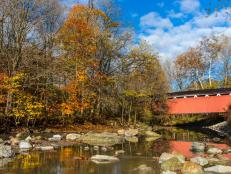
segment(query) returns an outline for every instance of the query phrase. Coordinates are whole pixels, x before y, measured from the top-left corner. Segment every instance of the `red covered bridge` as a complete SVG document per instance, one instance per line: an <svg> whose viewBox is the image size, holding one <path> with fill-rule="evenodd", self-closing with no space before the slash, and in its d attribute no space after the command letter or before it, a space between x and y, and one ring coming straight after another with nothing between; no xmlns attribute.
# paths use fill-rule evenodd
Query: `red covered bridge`
<svg viewBox="0 0 231 174"><path fill-rule="evenodd" d="M169 114L175 114L173 115L184 114L199 114L220 113L226 113L228 110L228 108L231 104L231 88L223 88L221 89L212 89L204 90L190 91L178 92L170 93L168 94L168 98Z"/></svg>

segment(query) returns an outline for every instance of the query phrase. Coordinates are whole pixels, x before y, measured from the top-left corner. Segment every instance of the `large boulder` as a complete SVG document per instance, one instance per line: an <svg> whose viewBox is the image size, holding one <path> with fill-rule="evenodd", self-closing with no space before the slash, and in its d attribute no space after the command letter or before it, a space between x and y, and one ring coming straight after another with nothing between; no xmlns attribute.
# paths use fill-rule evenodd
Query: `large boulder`
<svg viewBox="0 0 231 174"><path fill-rule="evenodd" d="M184 166L183 165L179 160L178 158L174 157L172 158L171 158L167 160L162 162L161 165L161 169L165 171L169 170L170 171L175 171L182 170L180 169Z"/></svg>
<svg viewBox="0 0 231 174"><path fill-rule="evenodd" d="M0 144L0 158L9 158L13 156L14 154L12 150L11 146Z"/></svg>
<svg viewBox="0 0 231 174"><path fill-rule="evenodd" d="M96 164L105 164L112 163L120 161L119 160L117 157L104 155L95 155L91 157L90 160Z"/></svg>
<svg viewBox="0 0 231 174"><path fill-rule="evenodd" d="M81 137L82 142L90 145L105 146L103 147L108 146L112 146L116 144L121 144L123 141L123 137L119 136L115 133L106 133L108 132L100 133L94 133L90 132L82 136Z"/></svg>
<svg viewBox="0 0 231 174"><path fill-rule="evenodd" d="M29 142L25 141L20 141L19 144L19 148L22 149L31 149L32 147L32 146Z"/></svg>
<svg viewBox="0 0 231 174"><path fill-rule="evenodd" d="M149 130L145 132L145 135L149 137L158 137L162 136L152 131Z"/></svg>
<svg viewBox="0 0 231 174"><path fill-rule="evenodd" d="M146 166L148 165L142 164L144 165L141 165L134 169L130 172L130 173L134 174L132 173L137 174L153 174L153 170L152 167Z"/></svg>
<svg viewBox="0 0 231 174"><path fill-rule="evenodd" d="M74 141L80 138L82 136L80 134L72 133L71 134L67 134L66 136L66 140Z"/></svg>
<svg viewBox="0 0 231 174"><path fill-rule="evenodd" d="M216 165L216 166L209 167L204 169L205 172L210 172L222 174L230 174L231 170L231 166Z"/></svg>
<svg viewBox="0 0 231 174"><path fill-rule="evenodd" d="M53 135L53 137L47 139L50 141L61 141L62 137L61 135Z"/></svg>
<svg viewBox="0 0 231 174"><path fill-rule="evenodd" d="M160 138L161 137L147 137L146 136L145 141L150 142L154 141Z"/></svg>
<svg viewBox="0 0 231 174"><path fill-rule="evenodd" d="M226 159L228 158L221 156L223 155L219 155L216 157L208 157L207 159L210 166L213 165L227 165L229 163L229 159Z"/></svg>
<svg viewBox="0 0 231 174"><path fill-rule="evenodd" d="M185 162L182 169L181 170L182 174L204 174L202 167L198 164L193 162L187 162L189 161Z"/></svg>
<svg viewBox="0 0 231 174"><path fill-rule="evenodd" d="M192 157L190 161L198 164L201 166L204 166L208 164L208 160L206 158L200 157L194 157L193 159Z"/></svg>
<svg viewBox="0 0 231 174"><path fill-rule="evenodd" d="M212 154L221 154L222 152L222 150L218 148L212 147L213 148L209 148L207 152L207 153Z"/></svg>
<svg viewBox="0 0 231 174"><path fill-rule="evenodd" d="M125 136L128 137L136 136L138 133L138 129L129 129L125 131Z"/></svg>
<svg viewBox="0 0 231 174"><path fill-rule="evenodd" d="M193 141L192 146L191 150L197 152L204 152L205 151L205 147L206 147L204 143L197 142L194 142Z"/></svg>
<svg viewBox="0 0 231 174"><path fill-rule="evenodd" d="M159 163L163 163L163 162L168 160L174 157L178 159L181 163L184 163L185 162L185 158L182 154L175 152L171 153L173 154L169 153L163 152L165 153L162 153L159 159Z"/></svg>

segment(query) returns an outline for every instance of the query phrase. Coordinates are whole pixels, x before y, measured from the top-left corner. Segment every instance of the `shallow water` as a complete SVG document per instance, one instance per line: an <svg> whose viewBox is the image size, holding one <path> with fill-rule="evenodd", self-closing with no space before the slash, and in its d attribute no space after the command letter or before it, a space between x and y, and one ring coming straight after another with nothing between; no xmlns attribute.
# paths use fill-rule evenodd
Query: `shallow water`
<svg viewBox="0 0 231 174"><path fill-rule="evenodd" d="M138 143L125 142L124 144L116 145L104 152L100 149L96 152L91 145L89 151L84 151L85 144L76 145L71 147L64 147L53 151L47 152L36 151L26 154L22 154L17 156L9 162L5 160L0 160L0 174L130 174L137 173L134 169L139 166L144 164L153 168L154 174L159 174L160 170L157 158L164 152L178 151L187 157L191 157L195 155L190 150L192 140L193 141L211 141L213 137L218 136L208 131L196 131L198 132L180 129L172 129L168 130L158 130L158 133L162 134L162 138L159 139L152 142L148 142L141 136ZM116 150L121 150L122 148L125 152L125 154L118 156L120 161L115 163L100 165L95 164L88 159L93 155L98 154L114 155ZM220 148L225 148L229 147L223 138L222 141L214 144ZM231 159L231 154L226 155Z"/></svg>

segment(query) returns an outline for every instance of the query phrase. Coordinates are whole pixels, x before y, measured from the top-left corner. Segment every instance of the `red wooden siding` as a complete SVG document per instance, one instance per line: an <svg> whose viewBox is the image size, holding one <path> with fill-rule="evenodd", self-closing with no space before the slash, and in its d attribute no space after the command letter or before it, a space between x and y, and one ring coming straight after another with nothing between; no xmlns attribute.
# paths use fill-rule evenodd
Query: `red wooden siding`
<svg viewBox="0 0 231 174"><path fill-rule="evenodd" d="M221 96L212 96L204 97L206 96L193 98L182 98L168 99L169 113L170 114L190 114L209 113L222 113L226 112L229 105L231 105L231 95L225 95Z"/></svg>

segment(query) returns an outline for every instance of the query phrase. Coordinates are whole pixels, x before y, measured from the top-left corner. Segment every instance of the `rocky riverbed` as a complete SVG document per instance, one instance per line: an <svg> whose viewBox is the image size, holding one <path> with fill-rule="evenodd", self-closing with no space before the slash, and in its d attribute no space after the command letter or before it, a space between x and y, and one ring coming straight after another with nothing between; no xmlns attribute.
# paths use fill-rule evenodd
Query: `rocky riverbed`
<svg viewBox="0 0 231 174"><path fill-rule="evenodd" d="M74 132L62 133L55 132L31 134L24 132L0 140L0 172L5 173L9 170L11 174L17 173L40 174L46 173L49 174L55 173L72 174L76 173L83 174L125 174L129 173L134 174L209 174L230 173L231 149L222 138L206 136L200 133L190 132L186 130L177 130L172 133L158 130L154 132L152 128L147 126L140 128L132 128L116 130L113 132L95 132L93 131L85 133Z"/></svg>

